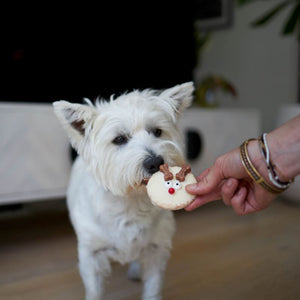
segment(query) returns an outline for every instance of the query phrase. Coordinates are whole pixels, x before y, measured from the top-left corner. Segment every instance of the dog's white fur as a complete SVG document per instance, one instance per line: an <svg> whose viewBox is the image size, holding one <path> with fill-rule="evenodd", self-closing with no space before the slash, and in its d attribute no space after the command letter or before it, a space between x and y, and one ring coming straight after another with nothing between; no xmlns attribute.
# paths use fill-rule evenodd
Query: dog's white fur
<svg viewBox="0 0 300 300"><path fill-rule="evenodd" d="M67 197L70 217L78 238L79 267L86 291L86 300L102 299L103 295L105 278L111 271L110 261L116 261L122 264L132 263L129 269L129 277L137 279L140 275L144 282L143 299L160 299L164 272L171 248L175 225L172 213L153 206L147 196L145 187L142 183L143 179L151 175L144 165L145 159L154 154L163 158L164 162L170 165L181 165L184 161L181 139L177 127L177 121L181 112L191 104L194 83L188 82L160 92L152 90L134 91L108 101L97 100L95 105L87 100L88 105L74 104L64 101L54 102L55 112L65 129L73 146L79 154L73 166ZM118 135L129 139L120 145L113 142ZM161 136L155 136L155 129L161 129Z"/></svg>

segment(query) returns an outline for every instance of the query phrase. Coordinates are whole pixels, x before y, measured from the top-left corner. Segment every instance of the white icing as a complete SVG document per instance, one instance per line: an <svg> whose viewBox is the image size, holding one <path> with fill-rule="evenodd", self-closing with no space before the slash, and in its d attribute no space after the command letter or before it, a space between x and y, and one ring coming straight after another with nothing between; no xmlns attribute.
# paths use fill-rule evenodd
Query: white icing
<svg viewBox="0 0 300 300"><path fill-rule="evenodd" d="M173 188L176 190L182 189L180 188L182 187L180 181L176 180L173 184Z"/></svg>
<svg viewBox="0 0 300 300"><path fill-rule="evenodd" d="M172 183L172 181L164 181L164 184L167 189L168 189L173 186Z"/></svg>
<svg viewBox="0 0 300 300"><path fill-rule="evenodd" d="M187 193L184 186L197 182L193 174L190 173L185 176L185 181L181 182L177 180L164 181L164 175L160 170L152 175L147 185L147 191L150 198L153 204L166 209L175 210L180 209L188 205L194 199L194 195ZM175 176L181 169L180 167L169 167L170 172ZM175 191L173 194L169 193L169 189L173 187Z"/></svg>

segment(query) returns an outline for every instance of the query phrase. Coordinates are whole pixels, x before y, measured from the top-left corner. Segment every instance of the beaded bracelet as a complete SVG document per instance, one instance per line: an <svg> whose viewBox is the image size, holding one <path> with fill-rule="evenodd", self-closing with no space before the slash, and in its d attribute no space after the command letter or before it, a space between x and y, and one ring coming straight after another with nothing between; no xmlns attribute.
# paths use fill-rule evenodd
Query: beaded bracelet
<svg viewBox="0 0 300 300"><path fill-rule="evenodd" d="M268 173L269 178L272 183L272 184L281 189L287 189L291 184L294 180L295 179L292 179L286 182L280 181L280 180L275 170L275 164L273 164L270 158L270 153L267 141L267 135L265 132L259 139L259 145L266 162Z"/></svg>
<svg viewBox="0 0 300 300"><path fill-rule="evenodd" d="M248 174L255 182L259 184L266 190L271 193L278 194L284 191L285 189L280 188L271 185L267 182L265 180L261 175L256 169L252 163L249 156L247 149L247 146L249 142L257 139L247 139L240 147L240 157L243 165L245 169Z"/></svg>

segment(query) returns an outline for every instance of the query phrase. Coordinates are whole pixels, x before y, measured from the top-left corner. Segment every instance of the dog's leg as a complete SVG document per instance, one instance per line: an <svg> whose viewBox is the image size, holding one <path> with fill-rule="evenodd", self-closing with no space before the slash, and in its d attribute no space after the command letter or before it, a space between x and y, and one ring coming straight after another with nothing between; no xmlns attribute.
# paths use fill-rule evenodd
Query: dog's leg
<svg viewBox="0 0 300 300"><path fill-rule="evenodd" d="M85 288L85 300L99 300L103 299L104 289L104 285L105 277L109 275L111 271L111 267L108 259L104 251L98 250L100 251L92 251L86 247L79 245L78 252L79 250L79 266L80 272Z"/></svg>
<svg viewBox="0 0 300 300"><path fill-rule="evenodd" d="M133 281L140 281L141 279L141 275L140 264L136 261L135 261L131 263L130 264L127 274L128 279L132 280Z"/></svg>
<svg viewBox="0 0 300 300"><path fill-rule="evenodd" d="M166 264L170 254L170 250L166 248L161 247L156 244L150 244L144 252L141 263L142 263L142 278L144 282L143 296L143 300L161 300L162 296L161 294Z"/></svg>

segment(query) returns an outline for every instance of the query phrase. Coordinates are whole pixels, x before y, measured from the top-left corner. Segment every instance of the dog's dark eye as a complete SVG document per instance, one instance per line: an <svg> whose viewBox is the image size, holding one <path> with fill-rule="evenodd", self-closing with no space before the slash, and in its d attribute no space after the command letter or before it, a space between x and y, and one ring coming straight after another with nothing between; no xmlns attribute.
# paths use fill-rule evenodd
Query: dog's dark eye
<svg viewBox="0 0 300 300"><path fill-rule="evenodd" d="M127 143L128 141L128 137L124 135L119 135L121 136L117 136L112 142L113 144L118 145L123 145Z"/></svg>
<svg viewBox="0 0 300 300"><path fill-rule="evenodd" d="M152 131L153 135L156 137L160 137L162 134L162 130L159 128L154 128Z"/></svg>

